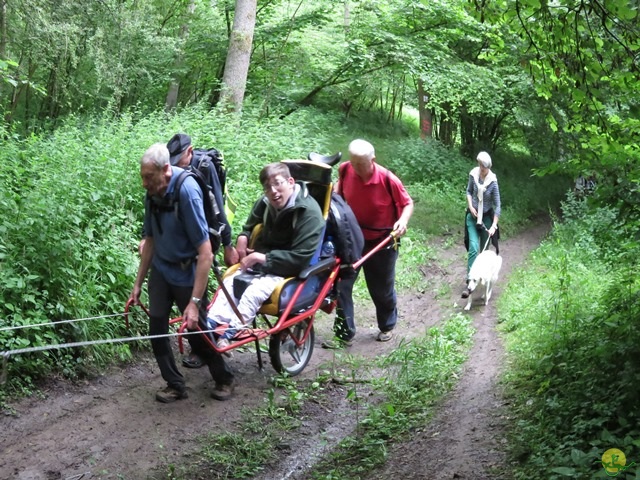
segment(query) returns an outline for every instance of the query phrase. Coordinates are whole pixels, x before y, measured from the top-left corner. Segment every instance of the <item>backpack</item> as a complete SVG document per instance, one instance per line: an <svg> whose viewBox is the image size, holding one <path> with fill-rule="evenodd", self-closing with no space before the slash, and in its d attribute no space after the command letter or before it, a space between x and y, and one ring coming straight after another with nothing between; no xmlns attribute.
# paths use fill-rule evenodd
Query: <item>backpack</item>
<svg viewBox="0 0 640 480"><path fill-rule="evenodd" d="M346 202L339 194L332 192L331 199L330 208L327 221L327 234L332 236L335 246L336 254L344 264L352 264L361 258L364 247L364 239L362 231L352 210Z"/></svg>
<svg viewBox="0 0 640 480"><path fill-rule="evenodd" d="M173 193L161 203L154 201L147 193L146 200L149 205L150 210L160 225L157 215L161 212L174 212L178 217L179 194L181 186L188 177L194 178L203 195L203 201L204 213L208 228L209 236L213 253L217 252L221 244L221 233L226 226L219 221L218 217L220 210L214 195L209 186L208 180L200 169L191 169L180 172L176 180Z"/></svg>
<svg viewBox="0 0 640 480"><path fill-rule="evenodd" d="M235 215L237 205L230 197L228 192L226 168L223 153L214 148L209 149L194 149L193 153L195 158L198 158L196 169L207 174L208 170L205 161L213 165L219 181L221 188L224 210L229 224L231 224Z"/></svg>

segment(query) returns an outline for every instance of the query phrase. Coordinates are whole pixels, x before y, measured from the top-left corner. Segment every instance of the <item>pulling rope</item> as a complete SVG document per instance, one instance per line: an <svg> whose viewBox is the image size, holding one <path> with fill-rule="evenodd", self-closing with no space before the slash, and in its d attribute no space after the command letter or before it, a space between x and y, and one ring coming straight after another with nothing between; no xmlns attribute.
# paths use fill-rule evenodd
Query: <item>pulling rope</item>
<svg viewBox="0 0 640 480"><path fill-rule="evenodd" d="M216 333L217 329L211 330L201 330L163 334L129 337L120 337L120 338L74 342L52 345L33 347L4 351L0 352L2 359L2 370L0 373L0 385L6 384L7 374L8 360L10 356L22 354L54 350L69 348L91 346L96 345L116 343L123 343L151 339L156 339L188 335L212 333Z"/></svg>
<svg viewBox="0 0 640 480"><path fill-rule="evenodd" d="M6 384L9 357L16 355L61 349L99 345L121 343L126 343L136 341L185 336L188 335L198 335L212 333L220 335L226 331L227 327L220 326L213 329L203 330L185 331L182 329L174 333L150 335L144 335L132 337L122 337L110 339L91 340L33 347L10 350L0 351L0 357L2 357L2 364L0 374L0 385ZM106 318L124 315L122 314L112 314L103 316L55 322L4 328L3 330L10 330L20 328L55 325L62 323L70 323L95 319ZM240 331L249 332L249 336L255 329L245 325L237 328ZM128 318L129 312L123 314Z"/></svg>
<svg viewBox="0 0 640 480"><path fill-rule="evenodd" d="M4 327L0 328L0 332L7 331L29 328L36 327L51 326L55 326L63 324L67 324L85 321L92 320L108 318L116 317L122 315L122 313L117 313L119 314L114 314L99 316L65 320L48 322L36 324L22 325L16 326Z"/></svg>
<svg viewBox="0 0 640 480"><path fill-rule="evenodd" d="M212 329L210 330L202 330L162 334L130 337L122 337L111 339L91 340L87 341L63 343L59 344L25 348L19 349L2 351L0 354L5 359L13 355L45 351L68 348L90 346L95 345L115 343L123 343L151 339L155 339L207 333L219 333L219 329Z"/></svg>

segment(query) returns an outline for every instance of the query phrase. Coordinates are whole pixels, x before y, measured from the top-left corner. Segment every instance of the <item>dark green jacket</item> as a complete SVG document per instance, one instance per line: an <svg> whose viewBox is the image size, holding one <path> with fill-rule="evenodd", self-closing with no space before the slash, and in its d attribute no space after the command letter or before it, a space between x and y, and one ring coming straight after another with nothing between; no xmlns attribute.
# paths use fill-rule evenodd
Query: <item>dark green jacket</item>
<svg viewBox="0 0 640 480"><path fill-rule="evenodd" d="M254 227L258 224L263 223L263 227L253 246L257 252L266 254L266 263L262 268L263 272L286 277L297 276L303 269L307 267L320 243L325 223L318 203L309 195L308 190L301 184L293 205L276 212L264 196L255 203L240 235L244 235L250 238Z"/></svg>

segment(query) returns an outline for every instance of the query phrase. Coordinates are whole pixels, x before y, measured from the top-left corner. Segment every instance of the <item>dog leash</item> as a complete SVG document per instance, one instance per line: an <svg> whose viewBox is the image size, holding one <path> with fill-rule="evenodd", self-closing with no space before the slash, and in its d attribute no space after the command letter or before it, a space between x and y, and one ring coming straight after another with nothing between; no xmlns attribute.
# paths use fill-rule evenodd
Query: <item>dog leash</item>
<svg viewBox="0 0 640 480"><path fill-rule="evenodd" d="M489 242L491 240L491 236L489 235L485 244L482 250L480 251L482 252L486 250ZM486 228L485 229L486 231Z"/></svg>
<svg viewBox="0 0 640 480"><path fill-rule="evenodd" d="M490 240L491 240L492 236L490 235L489 234L486 242L483 248L480 253L481 253L486 250ZM489 232L489 231L484 224L482 226L484 230L484 231Z"/></svg>

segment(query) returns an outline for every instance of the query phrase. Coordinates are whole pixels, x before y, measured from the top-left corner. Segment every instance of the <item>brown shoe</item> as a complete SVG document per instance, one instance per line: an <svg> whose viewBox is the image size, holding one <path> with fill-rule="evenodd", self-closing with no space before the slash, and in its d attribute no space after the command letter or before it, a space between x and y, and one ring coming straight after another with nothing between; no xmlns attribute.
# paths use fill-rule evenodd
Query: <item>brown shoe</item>
<svg viewBox="0 0 640 480"><path fill-rule="evenodd" d="M170 387L166 387L165 389L161 390L156 393L156 400L162 403L171 403L179 400L188 398L188 394L186 390L180 391L174 388Z"/></svg>
<svg viewBox="0 0 640 480"><path fill-rule="evenodd" d="M470 292L468 288L465 288L462 293L461 296L461 298L468 298L470 294Z"/></svg>
<svg viewBox="0 0 640 480"><path fill-rule="evenodd" d="M225 385L224 384L216 383L214 389L210 394L212 398L220 401L224 401L228 400L233 397L234 389L234 383L229 384Z"/></svg>

